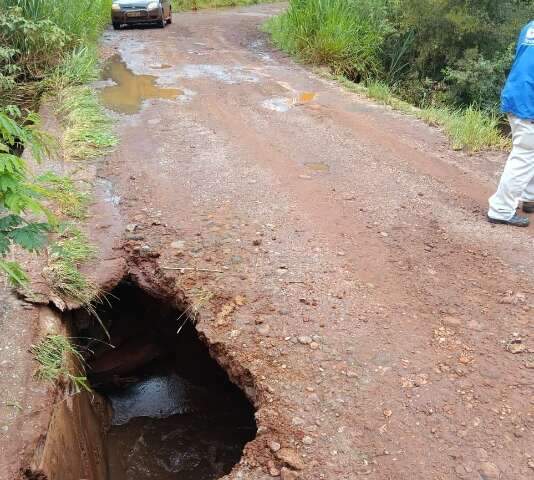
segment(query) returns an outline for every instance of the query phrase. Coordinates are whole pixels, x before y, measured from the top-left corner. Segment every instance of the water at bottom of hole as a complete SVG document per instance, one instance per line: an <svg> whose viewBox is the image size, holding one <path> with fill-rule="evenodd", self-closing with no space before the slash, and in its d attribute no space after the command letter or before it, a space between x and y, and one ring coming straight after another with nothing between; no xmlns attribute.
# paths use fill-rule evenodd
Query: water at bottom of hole
<svg viewBox="0 0 534 480"><path fill-rule="evenodd" d="M95 390L107 399L112 409L111 426L106 435L108 470L107 480L215 480L229 473L241 458L245 444L255 438L256 430L253 407L239 388L230 382L226 373L210 356L208 350L200 340L194 326L189 321L176 333L183 320L181 312L158 301L130 283L122 283L110 296L111 300L98 311L100 321L109 327L113 348L96 342L94 358L89 362L90 379ZM85 336L94 338L93 327L86 327Z"/></svg>
<svg viewBox="0 0 534 480"><path fill-rule="evenodd" d="M174 375L150 377L135 384L118 394L110 393L108 397L114 408L114 422L126 422L122 424L112 426L107 436L108 475L110 480L200 480L217 479L227 474L240 459L244 444L253 438L255 432L241 411L231 405L228 397L211 392L214 396L211 400L204 397L209 393L190 385L186 380ZM173 410L178 412L167 417ZM217 405L217 400L221 401L222 405ZM152 416L133 416L142 414Z"/></svg>

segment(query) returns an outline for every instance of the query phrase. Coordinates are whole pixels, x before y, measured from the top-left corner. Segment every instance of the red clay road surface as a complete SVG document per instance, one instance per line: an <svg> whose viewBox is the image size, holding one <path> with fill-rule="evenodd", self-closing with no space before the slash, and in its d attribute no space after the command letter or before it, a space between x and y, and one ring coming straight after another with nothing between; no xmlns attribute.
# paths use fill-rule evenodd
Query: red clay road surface
<svg viewBox="0 0 534 480"><path fill-rule="evenodd" d="M181 90L178 98L151 98L117 117L121 146L100 168L100 175L110 180L127 231L124 250L137 257L135 269L154 272L154 266L200 268L223 273L163 270L153 278L167 277L199 308L199 329L256 403L260 432L228 479L263 480L282 474L282 479L373 480L525 480L534 478L534 367L532 230L515 230L485 223L486 199L492 193L504 160L504 154L467 155L452 151L442 133L417 121L376 105L316 75L273 48L260 25L282 8L280 4L179 14L166 29L131 29L105 33L105 55L120 54L128 69L138 75L153 75L158 86ZM122 101L142 95L132 84Z"/></svg>

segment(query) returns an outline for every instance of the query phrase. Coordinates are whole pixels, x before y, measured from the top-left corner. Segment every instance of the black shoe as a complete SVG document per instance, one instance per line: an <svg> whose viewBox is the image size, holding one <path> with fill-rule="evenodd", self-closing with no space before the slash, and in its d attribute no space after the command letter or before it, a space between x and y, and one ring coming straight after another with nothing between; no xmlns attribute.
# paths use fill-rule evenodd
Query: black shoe
<svg viewBox="0 0 534 480"><path fill-rule="evenodd" d="M525 217L516 214L508 220L495 219L487 216L489 223L496 224L505 224L518 227L528 227L530 223L529 218Z"/></svg>
<svg viewBox="0 0 534 480"><path fill-rule="evenodd" d="M523 212L528 213L534 213L534 202L522 202L522 208Z"/></svg>

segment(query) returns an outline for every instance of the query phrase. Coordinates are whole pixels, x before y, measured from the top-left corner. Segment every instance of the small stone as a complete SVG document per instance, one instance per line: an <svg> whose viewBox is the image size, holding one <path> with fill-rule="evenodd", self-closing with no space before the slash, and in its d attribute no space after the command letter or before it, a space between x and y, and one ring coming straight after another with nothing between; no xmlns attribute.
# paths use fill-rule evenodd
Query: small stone
<svg viewBox="0 0 534 480"><path fill-rule="evenodd" d="M380 232L380 235L383 237L387 237L390 235L386 232Z"/></svg>
<svg viewBox="0 0 534 480"><path fill-rule="evenodd" d="M311 341L313 342L310 343L310 347L313 351L314 350L318 349L320 345L316 342Z"/></svg>
<svg viewBox="0 0 534 480"><path fill-rule="evenodd" d="M293 425L299 426L304 424L305 423L303 419L299 417L294 417L292 420Z"/></svg>
<svg viewBox="0 0 534 480"><path fill-rule="evenodd" d="M183 250L185 246L185 241L181 240L175 240L177 241L173 241L170 245L171 248L177 250Z"/></svg>
<svg viewBox="0 0 534 480"><path fill-rule="evenodd" d="M265 324L262 324L262 325L258 327L258 333L263 336L265 336L269 334L270 330L270 326Z"/></svg>
<svg viewBox="0 0 534 480"><path fill-rule="evenodd" d="M289 467L296 470L301 470L304 468L304 464L298 453L294 450L289 448L281 448L276 454L277 459L279 460Z"/></svg>
<svg viewBox="0 0 534 480"><path fill-rule="evenodd" d="M534 369L534 357L530 357L532 358L528 358L525 362L525 367L528 369Z"/></svg>
<svg viewBox="0 0 534 480"><path fill-rule="evenodd" d="M256 239L254 240L253 240L252 244L255 246L260 246L262 242L261 239Z"/></svg>
<svg viewBox="0 0 534 480"><path fill-rule="evenodd" d="M269 448L270 448L272 452L278 452L281 448L281 444L275 441L271 441L269 444Z"/></svg>
<svg viewBox="0 0 534 480"><path fill-rule="evenodd" d="M313 443L313 438L307 435L303 437L302 442L305 445L312 445Z"/></svg>
<svg viewBox="0 0 534 480"><path fill-rule="evenodd" d="M312 343L312 338L309 336L299 336L298 338L298 342L304 345L308 345Z"/></svg>
<svg viewBox="0 0 534 480"><path fill-rule="evenodd" d="M534 459L529 459L527 462L527 466L532 469L534 470Z"/></svg>
<svg viewBox="0 0 534 480"><path fill-rule="evenodd" d="M460 327L462 324L462 320L456 317L452 316L445 316L442 320L443 325L455 328Z"/></svg>
<svg viewBox="0 0 534 480"><path fill-rule="evenodd" d="M481 480L500 480L500 472L498 468L493 464L488 462L484 462L479 466L478 470Z"/></svg>
<svg viewBox="0 0 534 480"><path fill-rule="evenodd" d="M126 227L126 231L130 232L134 232L137 229L138 225L133 223L132 224L128 224Z"/></svg>
<svg viewBox="0 0 534 480"><path fill-rule="evenodd" d="M526 350L526 346L523 344L521 339L515 339L508 343L507 348L508 351L513 354L518 354L522 353Z"/></svg>
<svg viewBox="0 0 534 480"><path fill-rule="evenodd" d="M268 465L269 469L269 475L272 477L278 477L280 476L280 472L272 460L270 460Z"/></svg>
<svg viewBox="0 0 534 480"><path fill-rule="evenodd" d="M297 480L300 478L299 477L298 473L288 469L284 467L281 471L281 480Z"/></svg>

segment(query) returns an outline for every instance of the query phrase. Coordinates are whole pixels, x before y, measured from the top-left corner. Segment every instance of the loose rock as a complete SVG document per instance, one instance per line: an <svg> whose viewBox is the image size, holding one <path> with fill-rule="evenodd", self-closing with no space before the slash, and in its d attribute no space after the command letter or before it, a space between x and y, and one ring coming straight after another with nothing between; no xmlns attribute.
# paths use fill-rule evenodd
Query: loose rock
<svg viewBox="0 0 534 480"><path fill-rule="evenodd" d="M282 462L289 467L296 470L301 470L304 468L304 464L298 453L294 450L289 448L281 448L276 454L276 458Z"/></svg>
<svg viewBox="0 0 534 480"><path fill-rule="evenodd" d="M278 452L281 448L281 444L275 441L271 441L269 444L269 448L270 448L272 452Z"/></svg>
<svg viewBox="0 0 534 480"><path fill-rule="evenodd" d="M493 464L488 462L484 462L478 467L478 472L482 480L500 480L500 472L498 468Z"/></svg>
<svg viewBox="0 0 534 480"><path fill-rule="evenodd" d="M284 467L281 471L281 480L297 480L300 478L299 477L298 473L288 469Z"/></svg>

